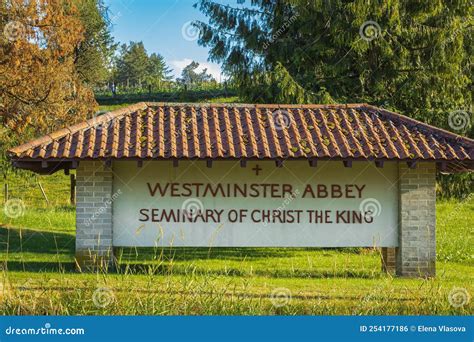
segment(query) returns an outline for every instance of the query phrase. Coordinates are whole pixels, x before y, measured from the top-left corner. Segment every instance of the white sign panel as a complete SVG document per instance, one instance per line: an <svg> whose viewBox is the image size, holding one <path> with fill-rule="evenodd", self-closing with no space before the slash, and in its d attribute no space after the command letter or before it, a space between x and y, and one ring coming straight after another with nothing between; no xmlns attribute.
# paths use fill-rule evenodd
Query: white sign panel
<svg viewBox="0 0 474 342"><path fill-rule="evenodd" d="M337 247L368 246L397 247L398 207L398 169L396 163L386 163L383 168L377 168L370 162L354 162L352 168L345 168L342 163L333 161L319 162L317 167L312 169L306 161L286 161L280 169L271 161L249 161L244 169L238 161L215 161L209 169L203 161L181 161L177 168L167 161L151 161L138 168L135 162L114 162L114 192L121 193L113 201L113 246L175 246L322 247Z"/></svg>

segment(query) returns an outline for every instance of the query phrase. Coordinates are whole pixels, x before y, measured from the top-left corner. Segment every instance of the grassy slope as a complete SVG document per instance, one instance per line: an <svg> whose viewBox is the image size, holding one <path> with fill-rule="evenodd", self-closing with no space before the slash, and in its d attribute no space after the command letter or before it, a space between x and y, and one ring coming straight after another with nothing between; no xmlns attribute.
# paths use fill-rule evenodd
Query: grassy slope
<svg viewBox="0 0 474 342"><path fill-rule="evenodd" d="M450 307L447 297L453 287L466 288L470 294L474 292L472 224L474 215L474 200L463 202L443 202L438 205L438 277L432 280L392 278L380 272L380 259L377 251L366 250L268 249L250 248L176 249L127 249L120 252L120 271L110 274L80 274L74 272L74 208L68 204L68 177L58 173L51 177L38 176L51 203L47 205L34 178L26 179L12 176L8 179L11 198L21 198L25 205L24 215L13 219L0 212L0 259L4 261L0 308L7 314L92 314L96 313L115 314L360 314L466 314L474 312L472 304L459 308ZM280 288L288 289L292 297L288 304L280 307L272 305L271 293ZM104 308L93 304L94 291L98 288L108 288L102 295L107 299L115 299Z"/></svg>

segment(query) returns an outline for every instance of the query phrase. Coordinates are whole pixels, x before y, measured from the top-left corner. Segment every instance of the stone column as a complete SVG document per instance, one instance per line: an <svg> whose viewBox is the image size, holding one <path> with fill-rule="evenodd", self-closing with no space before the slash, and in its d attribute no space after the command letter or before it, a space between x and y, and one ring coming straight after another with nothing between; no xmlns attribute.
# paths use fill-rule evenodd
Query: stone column
<svg viewBox="0 0 474 342"><path fill-rule="evenodd" d="M435 229L436 223L436 202L435 183L436 167L434 162L418 162L415 168L409 168L405 162L399 162L399 246L397 250L396 263L396 271L397 275L409 277L435 277L436 247Z"/></svg>
<svg viewBox="0 0 474 342"><path fill-rule="evenodd" d="M103 162L99 161L81 161L77 169L76 186L76 266L82 271L93 270L99 268L105 270L113 264L112 231L112 208L113 174L111 168L105 167Z"/></svg>

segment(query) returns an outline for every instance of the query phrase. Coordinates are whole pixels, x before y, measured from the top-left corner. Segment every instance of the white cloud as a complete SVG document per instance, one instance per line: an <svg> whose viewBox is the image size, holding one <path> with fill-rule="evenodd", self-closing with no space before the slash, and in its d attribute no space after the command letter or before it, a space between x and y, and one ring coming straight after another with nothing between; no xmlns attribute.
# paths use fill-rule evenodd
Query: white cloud
<svg viewBox="0 0 474 342"><path fill-rule="evenodd" d="M221 74L221 69L219 65L214 63L204 62L196 60L199 64L197 71L200 72L207 67L207 73L211 74L218 82L225 79ZM183 69L194 60L187 58L180 60L174 60L169 63L173 71L173 77L180 77Z"/></svg>

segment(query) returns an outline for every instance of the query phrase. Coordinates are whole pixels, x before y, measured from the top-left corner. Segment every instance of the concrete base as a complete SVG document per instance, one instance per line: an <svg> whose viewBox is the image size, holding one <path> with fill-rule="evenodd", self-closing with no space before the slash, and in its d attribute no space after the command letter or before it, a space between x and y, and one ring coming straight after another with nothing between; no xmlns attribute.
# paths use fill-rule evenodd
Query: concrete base
<svg viewBox="0 0 474 342"><path fill-rule="evenodd" d="M396 252L397 254L396 248L383 247L385 248L381 248L382 270L382 271L392 275L395 275L396 271Z"/></svg>
<svg viewBox="0 0 474 342"><path fill-rule="evenodd" d="M107 272L114 269L116 265L116 261L114 257L113 249L109 249L111 250L104 254L100 254L95 251L87 251L83 250L77 251L76 250L75 259L76 270L80 272Z"/></svg>

